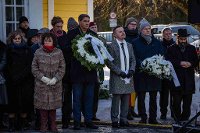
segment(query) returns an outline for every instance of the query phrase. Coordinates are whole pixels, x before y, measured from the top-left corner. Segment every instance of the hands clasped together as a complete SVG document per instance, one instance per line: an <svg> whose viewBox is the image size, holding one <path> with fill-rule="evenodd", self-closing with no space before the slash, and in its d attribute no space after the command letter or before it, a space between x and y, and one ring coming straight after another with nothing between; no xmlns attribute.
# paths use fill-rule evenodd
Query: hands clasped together
<svg viewBox="0 0 200 133"><path fill-rule="evenodd" d="M133 76L134 72L133 70L128 70L130 71L126 74L125 72L121 72L119 76L123 78L123 79L127 78L131 78Z"/></svg>
<svg viewBox="0 0 200 133"><path fill-rule="evenodd" d="M47 85L51 85L49 86L54 85L55 85L57 81L57 79L58 78L54 77L51 79L47 77L43 76L41 79L41 81L45 83Z"/></svg>
<svg viewBox="0 0 200 133"><path fill-rule="evenodd" d="M183 68L187 68L191 66L191 63L187 61L181 61L180 64Z"/></svg>

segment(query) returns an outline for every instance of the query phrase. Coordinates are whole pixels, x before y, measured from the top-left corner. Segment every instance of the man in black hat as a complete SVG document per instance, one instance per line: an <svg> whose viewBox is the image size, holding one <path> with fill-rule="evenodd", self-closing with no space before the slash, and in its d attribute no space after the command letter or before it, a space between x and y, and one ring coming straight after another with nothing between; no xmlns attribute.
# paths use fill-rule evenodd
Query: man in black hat
<svg viewBox="0 0 200 133"><path fill-rule="evenodd" d="M195 67L197 67L198 63L198 59L196 51L194 46L190 45L187 41L187 37L189 36L186 29L179 29L177 35L177 40L176 44L171 46L167 49L167 53L166 58L172 63L180 83L180 87L176 87L174 86L171 92L172 94L172 111L175 121L185 121L189 119L191 112L191 108L192 96L195 92L195 88L194 71Z"/></svg>
<svg viewBox="0 0 200 133"><path fill-rule="evenodd" d="M23 16L22 15L19 19L19 29L23 32L25 37L28 39L29 37L28 38L28 33L30 29L29 26L29 22L27 17Z"/></svg>

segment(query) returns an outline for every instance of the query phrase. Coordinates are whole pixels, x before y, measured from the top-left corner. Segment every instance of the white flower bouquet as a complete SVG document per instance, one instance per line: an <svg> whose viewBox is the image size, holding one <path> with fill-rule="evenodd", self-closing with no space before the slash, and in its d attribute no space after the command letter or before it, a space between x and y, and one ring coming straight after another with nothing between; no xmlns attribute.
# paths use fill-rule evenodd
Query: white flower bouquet
<svg viewBox="0 0 200 133"><path fill-rule="evenodd" d="M171 71L171 67L173 67L171 63L171 62L164 60L164 57L160 55L156 55L154 56L153 56L144 60L143 61L141 64L141 70L148 73L149 75L153 75L161 79L172 79Z"/></svg>

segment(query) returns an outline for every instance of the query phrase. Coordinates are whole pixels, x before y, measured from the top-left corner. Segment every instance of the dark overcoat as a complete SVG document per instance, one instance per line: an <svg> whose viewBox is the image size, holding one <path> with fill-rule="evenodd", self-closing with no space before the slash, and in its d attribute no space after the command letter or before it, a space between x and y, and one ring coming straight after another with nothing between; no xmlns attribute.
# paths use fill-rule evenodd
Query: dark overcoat
<svg viewBox="0 0 200 133"><path fill-rule="evenodd" d="M141 72L141 64L144 59L151 57L155 55L159 55L159 54L163 55L163 48L160 41L153 37L152 36L152 41L149 45L143 37L139 36L136 40L133 41L133 47L136 60L136 69L134 77L135 89L136 92L140 92L143 91L147 92L152 91L160 91L161 89L161 80L158 78L154 76L148 74L144 72Z"/></svg>
<svg viewBox="0 0 200 133"><path fill-rule="evenodd" d="M97 72L98 71L94 70L89 71L85 66L81 65L80 61L77 60L73 55L73 53L71 47L72 43L71 42L77 35L81 35L83 34L80 28L81 27L78 27L72 30L68 31L67 35L68 51L72 53L70 59L71 57L71 64L70 75L70 79L72 83L93 83L97 82ZM89 30L85 33L88 34L86 33L90 33L94 35L95 35L95 33L88 29Z"/></svg>
<svg viewBox="0 0 200 133"><path fill-rule="evenodd" d="M171 91L174 92L186 94L191 94L195 92L195 80L194 76L195 72L194 73L194 68L197 67L198 63L198 57L196 52L195 47L189 44L186 45L185 50L184 52L181 52L180 48L177 44L173 44L175 45L170 46L167 51L166 57L173 65L180 83L181 85L181 87L175 88ZM180 62L182 61L187 61L191 63L191 67L187 68L185 68L181 67Z"/></svg>
<svg viewBox="0 0 200 133"><path fill-rule="evenodd" d="M5 77L6 75L6 81L8 92L8 104L9 108L8 111L13 113L17 111L23 112L27 112L33 109L33 77L31 72L32 54L31 48L24 44L20 44L24 46L18 47L16 47L12 44L11 43L8 47L7 52L7 57L6 72Z"/></svg>

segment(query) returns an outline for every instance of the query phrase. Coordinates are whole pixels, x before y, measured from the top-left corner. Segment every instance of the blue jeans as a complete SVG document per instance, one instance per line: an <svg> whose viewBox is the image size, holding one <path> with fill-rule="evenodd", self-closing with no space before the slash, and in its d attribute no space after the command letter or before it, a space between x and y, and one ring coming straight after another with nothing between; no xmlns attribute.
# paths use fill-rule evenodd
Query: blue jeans
<svg viewBox="0 0 200 133"><path fill-rule="evenodd" d="M74 121L77 122L81 122L81 115L82 103L84 102L84 106L83 108L84 114L84 118L85 122L92 122L93 112L93 103L94 91L95 83L82 84L78 83L76 84L72 84L73 94L73 113ZM83 99L84 101L82 101Z"/></svg>

